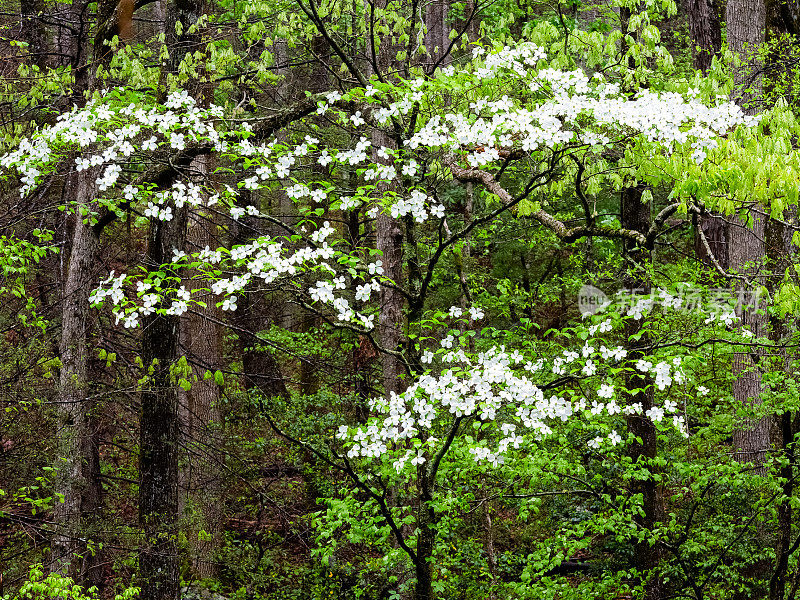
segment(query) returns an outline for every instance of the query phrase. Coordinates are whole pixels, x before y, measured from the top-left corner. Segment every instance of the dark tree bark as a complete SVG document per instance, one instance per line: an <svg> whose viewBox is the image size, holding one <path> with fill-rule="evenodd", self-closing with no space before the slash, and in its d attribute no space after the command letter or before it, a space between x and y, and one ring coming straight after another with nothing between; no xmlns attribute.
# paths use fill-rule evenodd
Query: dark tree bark
<svg viewBox="0 0 800 600"><path fill-rule="evenodd" d="M153 313L143 319L142 356L145 368L152 371L141 391L139 517L144 537L139 553L139 575L142 600L173 600L179 596L179 567L176 541L179 519L179 409L176 366L180 336L180 316ZM167 93L167 80L164 76L176 74L185 55L199 48L202 36L195 26L203 13L203 2L195 0L170 0L165 7L165 33L169 59L163 67L161 97ZM149 269L169 268L174 249L185 248L187 232L188 206L176 208L170 221L151 220L148 233L146 262Z"/></svg>
<svg viewBox="0 0 800 600"><path fill-rule="evenodd" d="M74 186L69 184L78 202L78 206L62 302L62 325L60 345L61 367L58 406L58 440L54 494L64 500L55 504L53 518L55 533L51 546L51 572L73 576L76 581L83 583L88 581L88 572L92 562L86 547L86 519L91 518L101 505L102 487L97 476L99 470L97 447L94 441L91 413L94 403L89 398L87 334L89 326L89 293L95 283L94 274L98 243L97 235L89 224L84 223L79 210L90 207L94 198L93 171L83 171L73 178Z"/></svg>
<svg viewBox="0 0 800 600"><path fill-rule="evenodd" d="M800 34L800 2L797 0L765 0L766 4L766 14L768 35L771 32L793 36Z"/></svg>
<svg viewBox="0 0 800 600"><path fill-rule="evenodd" d="M145 368L152 371L141 392L140 449L140 470L139 519L145 536L139 554L139 572L142 600L171 600L177 598L179 578L176 540L178 520L178 491L179 421L175 366L178 355L180 317L153 313L143 319L142 357ZM184 248L186 235L187 208L178 209L171 222L152 221L148 233L147 265L151 268L158 268L171 260L173 248Z"/></svg>
<svg viewBox="0 0 800 600"><path fill-rule="evenodd" d="M78 201L62 304L62 327L59 347L61 363L58 412L59 430L54 494L65 499L55 505L53 519L56 531L51 547L51 571L72 575L79 583L100 584L98 565L102 563L100 550L93 554L87 550L87 531L91 531L89 524L96 516L102 504L102 490L95 423L92 416L94 401L90 399L89 389L87 340L89 325L89 294L95 282L94 277L101 227L85 223L82 214L89 214L94 206L96 169L71 174L67 181L68 194ZM88 69L83 69L83 76L76 77L75 95L79 103L83 103L85 91L92 91L96 82ZM106 63L108 56L101 51L107 39L105 29L99 28L94 40L93 68ZM98 3L98 14L110 20L116 0L105 0ZM78 56L85 41L77 40L74 47ZM76 1L74 9L82 8Z"/></svg>
<svg viewBox="0 0 800 600"><path fill-rule="evenodd" d="M47 46L47 31L44 23L45 7L45 0L22 0L20 4L21 11L20 32L20 39L28 44L28 53L32 63L42 69L47 65L49 54Z"/></svg>
<svg viewBox="0 0 800 600"><path fill-rule="evenodd" d="M638 526L650 533L664 517L664 506L663 491L649 463L658 455L656 424L644 413L653 406L654 388L652 377L632 369L626 380L626 389L640 391L627 393L626 402L629 406L636 403L641 404L642 414L630 414L626 419L629 432L641 440L632 444L628 450L633 464L640 464L652 474L648 478L636 480L632 485L631 493L643 495L643 515L637 519ZM646 537L634 550L634 566L649 577L644 582L644 600L661 600L667 596L663 580L658 571L663 552L659 544L652 545ZM626 241L623 249L630 265L624 276L624 283L631 296L631 302L636 302L636 295L649 294L651 290L649 271L652 259L651 250L631 241ZM621 198L621 227L645 234L649 230L652 217L650 204L642 201L643 187L629 187L622 190ZM637 341L628 343L628 357L632 364L644 356L644 348L650 344L649 335L643 334ZM624 338L629 341L633 335L641 333L642 322L629 318L625 325Z"/></svg>
<svg viewBox="0 0 800 600"><path fill-rule="evenodd" d="M201 35L196 26L204 12L204 0L167 0L165 8L165 25L166 45L169 52L168 73L173 74L178 72L179 65L187 54L192 53L200 49Z"/></svg>
<svg viewBox="0 0 800 600"><path fill-rule="evenodd" d="M712 59L720 54L722 41L719 8L714 0L684 0L684 7L688 17L690 37L693 45L694 66L705 74L710 67Z"/></svg>

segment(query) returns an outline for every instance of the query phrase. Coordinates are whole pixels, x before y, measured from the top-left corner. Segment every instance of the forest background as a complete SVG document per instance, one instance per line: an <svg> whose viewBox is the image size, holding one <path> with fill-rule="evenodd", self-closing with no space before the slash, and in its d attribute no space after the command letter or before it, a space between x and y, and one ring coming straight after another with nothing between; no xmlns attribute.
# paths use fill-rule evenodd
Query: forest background
<svg viewBox="0 0 800 600"><path fill-rule="evenodd" d="M11 598L230 599L743 598L794 599L800 587L798 317L800 313L798 59L799 5L793 0L275 0L27 0L2 3L0 78L0 596Z"/></svg>

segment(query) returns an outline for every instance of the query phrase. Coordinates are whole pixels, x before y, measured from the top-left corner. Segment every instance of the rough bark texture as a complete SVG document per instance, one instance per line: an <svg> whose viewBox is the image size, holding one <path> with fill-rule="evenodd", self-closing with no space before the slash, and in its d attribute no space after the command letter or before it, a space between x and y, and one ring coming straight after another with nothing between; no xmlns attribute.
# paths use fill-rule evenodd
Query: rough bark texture
<svg viewBox="0 0 800 600"><path fill-rule="evenodd" d="M179 417L175 367L180 337L180 317L153 314L143 319L142 356L145 368L153 370L141 391L139 518L144 537L139 554L139 576L141 588L140 600L173 600L179 595L179 566L176 542L179 518ZM201 37L195 26L203 13L203 0L170 0L165 7L165 33L169 59L163 67L164 75L177 73L180 64L186 54L199 48ZM147 267L155 270L171 262L174 250L182 250L186 243L188 208L184 206L175 210L172 220L164 222L151 220L148 234Z"/></svg>
<svg viewBox="0 0 800 600"><path fill-rule="evenodd" d="M191 389L179 391L179 409L181 436L186 454L180 469L180 514L187 519L187 533L189 557L193 574L200 579L216 576L217 572L213 556L220 544L221 524L219 505L219 468L214 456L217 429L220 422L219 405L220 389L213 379L204 377L207 371L213 372L222 367L222 329L219 323L222 311L216 306L216 298L209 292L199 291L205 287L202 279L194 279L186 287L192 291L192 298L206 303L205 307L198 306L191 312L186 314L181 325L181 352L188 357L191 367ZM188 217L187 252L194 252L207 247L214 247L216 240L216 227L211 217L193 208ZM196 167L202 173L208 173L206 160L197 160Z"/></svg>
<svg viewBox="0 0 800 600"><path fill-rule="evenodd" d="M380 252L385 276L401 286L403 281L403 244L404 234L402 221L382 211L377 216L375 228L377 247ZM397 291L389 287L383 286L380 292L380 308L378 326L379 339L384 348L390 350L400 350L404 345L404 317L403 313L404 297ZM383 354L383 374L384 392L388 396L390 392L402 392L405 387L401 377L404 373L402 362L392 355ZM371 136L373 162L380 164L387 163L387 159L383 159L377 155L378 150L383 147L396 149L396 142L386 130L374 129ZM393 62L392 55L395 50L388 39L381 40L378 56L378 67L384 74L388 73ZM383 8L386 3L377 2L378 8Z"/></svg>
<svg viewBox="0 0 800 600"><path fill-rule="evenodd" d="M626 418L628 430L642 442L630 445L629 454L634 464L641 464L652 472L653 468L648 463L657 456L657 431L651 419L644 414L653 404L653 383L652 376L634 370L626 377L626 388L641 390L627 395L626 404L641 403L643 414L632 414ZM634 554L634 566L644 574L649 574L644 583L644 600L660 600L667 597L663 580L657 571L663 551L658 544L652 545L646 537L636 548ZM642 247L634 242L626 242L624 252L630 263L624 277L624 282L633 303L637 294L649 294L651 290L648 269L652 259L650 250ZM646 531L652 531L664 517L664 507L663 490L654 476L633 482L631 492L635 494L641 494L643 499L643 515L637 519L637 524ZM629 187L622 190L621 203L621 224L624 228L644 233L649 230L651 222L651 205L642 201L643 188ZM633 363L644 355L643 348L651 343L646 334L628 345L628 357ZM643 322L630 319L626 322L624 335L629 341L634 334L640 333Z"/></svg>
<svg viewBox="0 0 800 600"><path fill-rule="evenodd" d="M729 0L726 7L727 35L729 47L739 57L742 67L735 71L736 90L733 97L749 112L754 112L754 102L760 98L761 80L758 73L761 68L753 53L763 43L766 20L766 8L763 0ZM764 218L752 211L750 226L741 219L733 217L728 228L728 265L730 269L753 278L764 258ZM769 444L769 424L766 420L754 421L746 420L744 424L733 433L733 441L737 459L752 462L757 465L763 463ZM743 405L760 402L761 384L760 373L756 367L757 357L748 353L735 353L733 361L734 382L733 387L734 398ZM765 318L757 314L752 305L757 284L749 285L739 281L736 288L738 299L737 313L740 317L742 326L746 326L757 336L764 334Z"/></svg>
<svg viewBox="0 0 800 600"><path fill-rule="evenodd" d="M353 379L353 387L355 394L355 403L354 410L357 422L366 423L369 416L369 399L373 393L372 376L378 356L374 346L366 336L361 336L354 348L352 357L353 363L352 373ZM362 235L360 229L360 212L357 208L348 212L348 228L351 248L354 252L363 245ZM363 302L357 300L355 305L357 311L363 311ZM364 282L359 278L353 285L360 285Z"/></svg>
<svg viewBox="0 0 800 600"><path fill-rule="evenodd" d="M87 332L89 325L89 293L95 283L93 268L96 260L98 240L94 230L76 215L62 304L62 328L60 344L61 363L59 397L57 408L59 426L54 495L63 497L63 502L55 503L53 517L55 532L51 547L51 571L72 576L79 582L88 581L91 558L86 548L87 519L92 517L101 504L102 488L98 477L99 469L98 451L93 437L87 361ZM94 171L85 171L76 175L73 190L81 208L88 208L92 200Z"/></svg>
<svg viewBox="0 0 800 600"><path fill-rule="evenodd" d="M449 28L447 24L449 9L449 0L432 0L426 4L424 20L426 31L424 38L424 44L428 54L427 65L428 72L435 66L446 66L448 61L445 55L450 43L449 34Z"/></svg>
<svg viewBox="0 0 800 600"><path fill-rule="evenodd" d="M178 483L179 433L178 398L174 369L178 353L180 317L153 314L143 319L142 356L145 368L153 370L141 391L140 450L140 470L139 517L144 536L139 555L139 570L142 600L171 600L178 597L179 574L176 541L178 521ZM187 213L185 208L178 209L172 220L167 222L152 221L148 237L147 263L151 269L170 262L174 249L182 249L185 244Z"/></svg>
<svg viewBox="0 0 800 600"><path fill-rule="evenodd" d="M728 46L738 58L738 62L734 68L735 89L732 96L749 113L755 113L755 104L761 97L761 71L763 67L757 57L757 51L765 40L766 9L764 0L728 0L725 15Z"/></svg>
<svg viewBox="0 0 800 600"><path fill-rule="evenodd" d="M763 282L757 275L764 265L765 248L764 244L765 220L760 213L753 211L750 225L734 216L728 228L729 252L729 268L748 277L752 282L736 281L737 308L736 312L740 319L741 327L749 329L755 336L760 337L766 334L766 315L757 313L758 304L764 302L766 298L759 298L758 291ZM747 417L739 423L732 436L735 460L753 465L752 474L764 474L763 464L770 446L771 418L752 419ZM761 373L761 352L756 347L746 351L733 353L733 395L736 403L748 408L760 405L762 388ZM744 566L743 576L755 586L759 586L770 566L765 560ZM755 597L766 597L767 591L761 587L752 587L734 595L734 600L743 600ZM771 544L764 530L759 530L760 542L765 545Z"/></svg>
<svg viewBox="0 0 800 600"><path fill-rule="evenodd" d="M82 211L90 211L94 203L96 170L86 170L68 177L67 195L78 202L62 305L62 328L59 348L62 365L59 390L59 433L54 493L64 498L64 502L55 504L53 518L56 533L52 542L51 569L55 572L72 575L78 582L93 585L102 583L98 565L102 563L100 550L93 553L86 550L91 537L86 535L102 504L102 486L100 482L99 454L92 414L94 403L89 398L87 335L89 324L89 294L95 283L93 268L97 259L100 227L93 227L83 222ZM84 103L83 92L92 90L95 84L91 71L83 68L76 78L75 94L79 103ZM106 38L99 30L94 39L93 66L103 64L106 58L99 50ZM79 60L85 52L83 39L71 40L70 50L75 52L74 60ZM112 0L98 2L98 14L111 14ZM86 5L76 1L71 8L85 11ZM80 21L73 25L80 28L84 16L81 12Z"/></svg>
<svg viewBox="0 0 800 600"><path fill-rule="evenodd" d="M709 214L700 215L698 226L702 229L702 233L708 243L708 246L711 251L710 256L706 249L699 232L696 232L695 241L695 249L697 257L709 267L713 267L714 260L725 270L728 266L728 230L726 220L722 215Z"/></svg>
<svg viewBox="0 0 800 600"><path fill-rule="evenodd" d="M763 262L765 251L764 242L765 222L762 216L754 212L751 227L737 219L728 229L729 247L728 265L732 269L753 279L751 285L737 280L737 314L740 318L742 327L746 327L757 337L765 334L766 316L757 313L758 303L765 300L758 297L759 280L755 277ZM760 465L764 462L770 442L770 425L768 419L751 420L747 418L733 433L733 442L737 460ZM733 392L735 400L745 406L761 404L761 375L758 366L758 350L751 351L735 353L733 359L733 371L734 375Z"/></svg>
<svg viewBox="0 0 800 600"><path fill-rule="evenodd" d="M404 235L401 221L381 211L376 220L377 247L380 251L385 276L399 284L403 283L403 239ZM384 285L380 292L379 334L381 345L388 350L401 350L404 339L403 331L404 321L403 309L404 299L399 292ZM396 357L387 354L383 355L383 374L384 390L386 394L403 391L404 386L401 378L404 373L403 365ZM376 132L372 138L374 147L379 148L392 142L384 133Z"/></svg>
<svg viewBox="0 0 800 600"><path fill-rule="evenodd" d="M684 0L684 8L688 17L690 38L693 44L694 66L704 73L710 68L712 59L720 53L722 41L720 16L718 7L713 0Z"/></svg>
<svg viewBox="0 0 800 600"><path fill-rule="evenodd" d="M430 503L432 499L432 493L425 493L423 485L423 491L417 511L417 526L419 530L417 540L415 568L416 582L414 600L433 600L435 597L432 590L433 583L431 562L436 536L436 528L435 515Z"/></svg>

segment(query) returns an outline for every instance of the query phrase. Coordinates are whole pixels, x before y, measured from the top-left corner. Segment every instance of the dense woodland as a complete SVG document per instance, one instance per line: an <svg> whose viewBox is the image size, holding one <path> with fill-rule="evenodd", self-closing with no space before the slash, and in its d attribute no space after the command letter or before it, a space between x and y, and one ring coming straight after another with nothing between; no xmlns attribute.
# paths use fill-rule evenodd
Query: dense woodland
<svg viewBox="0 0 800 600"><path fill-rule="evenodd" d="M795 599L800 587L800 352L800 101L799 3L784 0L9 0L0 9L0 590L2 598L96 600L428 599Z"/></svg>

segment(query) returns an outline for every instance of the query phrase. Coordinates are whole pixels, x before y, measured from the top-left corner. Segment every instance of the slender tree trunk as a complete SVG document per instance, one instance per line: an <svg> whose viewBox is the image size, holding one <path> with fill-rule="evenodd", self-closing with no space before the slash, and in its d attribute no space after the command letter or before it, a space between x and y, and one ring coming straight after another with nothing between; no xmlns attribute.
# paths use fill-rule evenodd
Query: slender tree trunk
<svg viewBox="0 0 800 600"><path fill-rule="evenodd" d="M140 451L140 468L139 519L145 536L139 554L139 571L142 600L172 600L178 597L179 572L176 539L178 531L178 493L179 423L175 365L178 355L180 317L155 314L143 318L142 355L145 368L152 371L141 392ZM171 222L151 221L148 236L147 264L152 269L169 263L174 249L185 247L187 207L178 209Z"/></svg>
<svg viewBox="0 0 800 600"><path fill-rule="evenodd" d="M98 239L91 227L84 223L79 210L76 216L62 306L62 328L60 346L61 365L58 410L58 444L54 493L64 501L56 501L53 515L56 531L52 544L51 571L72 576L78 581L86 582L86 549L84 528L85 516L90 515L100 506L102 488L96 476L97 450L93 441L91 417L92 403L89 399L87 340L89 314L89 294L94 284L93 269L96 259ZM74 190L80 208L89 208L93 195L93 172L85 171L77 175Z"/></svg>
<svg viewBox="0 0 800 600"><path fill-rule="evenodd" d="M193 573L200 579L213 577L216 573L213 555L220 545L221 515L219 508L219 470L213 454L216 450L217 428L220 422L219 405L220 389L213 378L205 378L206 371L215 371L221 367L222 330L219 324L221 313L212 294L200 290L204 287L201 279L193 279L188 287L192 292L192 298L206 303L205 307L198 306L184 316L180 331L182 351L188 356L191 364L191 389L179 391L179 408L181 437L188 452L180 467L180 514L188 518L187 536ZM216 227L210 215L203 214L197 209L192 209L188 219L187 252L193 252L216 244ZM197 170L205 174L209 171L206 160L196 159Z"/></svg>
<svg viewBox="0 0 800 600"><path fill-rule="evenodd" d="M627 393L626 402L629 406L636 403L641 404L642 414L630 414L626 419L629 432L641 440L632 444L628 450L633 464L640 464L652 474L648 477L634 481L631 491L636 494L641 494L643 499L643 515L637 519L640 528L650 533L664 517L664 506L663 491L657 480L651 461L657 457L657 432L653 421L645 414L653 405L653 377L633 369L626 379L626 389L640 391ZM658 570L662 555L662 548L646 538L635 547L634 566L649 577L644 582L644 600L661 600L667 596L663 580ZM651 293L651 285L648 271L652 258L650 249L644 248L633 242L626 242L624 251L631 264L626 273L624 283L632 295L631 301L636 302L636 295ZM650 229L652 206L642 201L643 187L628 187L621 192L621 224L623 228L645 233ZM650 344L649 337L645 334L628 346L628 357L632 364L644 355L643 348ZM642 322L629 319L625 326L624 338L630 340L633 335L641 333Z"/></svg>

